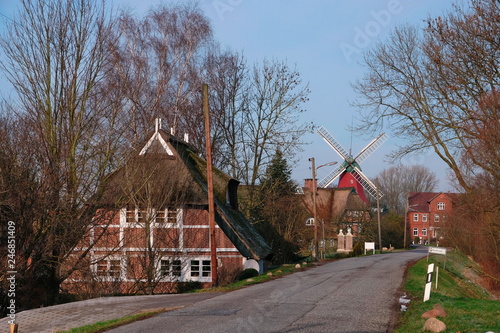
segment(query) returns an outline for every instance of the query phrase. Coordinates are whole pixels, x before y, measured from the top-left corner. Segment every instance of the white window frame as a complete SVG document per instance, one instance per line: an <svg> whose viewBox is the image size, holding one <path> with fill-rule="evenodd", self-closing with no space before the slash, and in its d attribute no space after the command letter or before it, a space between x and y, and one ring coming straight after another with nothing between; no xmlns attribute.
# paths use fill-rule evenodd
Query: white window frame
<svg viewBox="0 0 500 333"><path fill-rule="evenodd" d="M168 208L160 210L152 209L149 212L150 215L154 217L150 223L154 224L159 227L174 227L178 225L182 218L182 208ZM141 216L143 213L148 214L148 208L134 207L133 209L130 207L124 207L123 210L125 224L129 225L144 225L145 221ZM164 216L158 218L158 212L162 212L160 214Z"/></svg>
<svg viewBox="0 0 500 333"><path fill-rule="evenodd" d="M434 214L434 222L439 222L440 218L439 219L439 214Z"/></svg>
<svg viewBox="0 0 500 333"><path fill-rule="evenodd" d="M189 258L188 265L188 271L186 275L187 280L197 281L204 282L211 282L211 260L208 256L206 257L195 257ZM198 262L197 266L194 262Z"/></svg>
<svg viewBox="0 0 500 333"><path fill-rule="evenodd" d="M428 215L426 214L422 214L422 222L428 222Z"/></svg>
<svg viewBox="0 0 500 333"><path fill-rule="evenodd" d="M155 211L155 222L161 224L168 224L173 225L177 223L178 223L181 209L177 208L168 207L168 208ZM158 217L159 213L163 215L163 217Z"/></svg>
<svg viewBox="0 0 500 333"><path fill-rule="evenodd" d="M158 264L158 271L160 275L161 279L169 279L181 280L183 276L183 262L181 259L172 257L162 257ZM166 271L165 269L166 263L168 266Z"/></svg>
<svg viewBox="0 0 500 333"><path fill-rule="evenodd" d="M427 236L427 229L426 228L422 228L422 236L425 237Z"/></svg>
<svg viewBox="0 0 500 333"><path fill-rule="evenodd" d="M413 220L414 222L418 222L419 220L419 214L418 213L414 213L413 216Z"/></svg>
<svg viewBox="0 0 500 333"><path fill-rule="evenodd" d="M445 210L445 203L443 202L438 202L437 205L437 210Z"/></svg>
<svg viewBox="0 0 500 333"><path fill-rule="evenodd" d="M123 268L124 266L121 258L114 256L103 258L96 261L93 265L95 274L101 279L114 281L118 280L122 280L123 276ZM118 268L112 271L113 266L118 261ZM105 272L99 268L105 266L101 264L104 262L106 267ZM116 274L110 274L114 272ZM104 274L101 273L104 272Z"/></svg>
<svg viewBox="0 0 500 333"><path fill-rule="evenodd" d="M413 235L414 237L418 237L419 235L418 228L414 227L416 228L413 228Z"/></svg>

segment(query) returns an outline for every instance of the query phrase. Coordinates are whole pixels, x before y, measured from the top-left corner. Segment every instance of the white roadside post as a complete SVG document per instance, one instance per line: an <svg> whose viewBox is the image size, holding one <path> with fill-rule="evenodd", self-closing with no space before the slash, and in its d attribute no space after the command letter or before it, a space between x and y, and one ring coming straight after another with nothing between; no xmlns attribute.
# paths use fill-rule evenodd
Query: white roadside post
<svg viewBox="0 0 500 333"><path fill-rule="evenodd" d="M429 300L430 296L430 293L432 285L432 276L434 269L434 263L430 264L429 263L428 267L426 279L426 283L425 288L423 301L425 302Z"/></svg>

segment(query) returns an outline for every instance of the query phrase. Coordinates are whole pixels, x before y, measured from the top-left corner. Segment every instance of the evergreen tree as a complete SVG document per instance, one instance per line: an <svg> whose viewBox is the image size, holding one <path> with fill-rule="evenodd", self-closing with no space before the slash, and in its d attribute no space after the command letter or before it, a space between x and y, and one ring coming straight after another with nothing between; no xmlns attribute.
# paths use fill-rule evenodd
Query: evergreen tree
<svg viewBox="0 0 500 333"><path fill-rule="evenodd" d="M266 196L286 196L294 193L296 185L291 178L292 171L289 167L287 162L282 153L278 148L275 155L266 170L265 177L262 183L262 193Z"/></svg>
<svg viewBox="0 0 500 333"><path fill-rule="evenodd" d="M273 263L278 264L294 261L299 259L300 248L305 247L309 244L305 232L304 223L307 213L301 204L300 199L295 193L296 184L291 178L291 170L281 151L278 150L272 160L266 171L260 191L260 196L259 205L255 212L254 220L258 221L256 227L273 249L274 256Z"/></svg>

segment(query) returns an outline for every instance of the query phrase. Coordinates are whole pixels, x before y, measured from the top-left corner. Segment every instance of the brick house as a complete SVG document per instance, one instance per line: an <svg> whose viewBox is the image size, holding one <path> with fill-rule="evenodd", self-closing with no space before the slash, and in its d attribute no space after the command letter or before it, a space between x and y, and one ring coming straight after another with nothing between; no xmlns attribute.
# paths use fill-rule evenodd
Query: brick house
<svg viewBox="0 0 500 333"><path fill-rule="evenodd" d="M85 288L98 289L100 294L111 293L155 293L176 291L180 283L196 282L204 286L211 286L211 258L209 234L206 163L190 144L165 132L157 125L142 147L124 166L110 175L104 192L99 196L97 213L88 234L74 253L75 258L87 250L86 266L74 273L62 286L68 291L81 290ZM217 258L217 269L220 281L222 275L236 275L250 262L262 272L264 260L270 255L270 248L238 209L237 190L239 182L218 170L214 169L214 184Z"/></svg>
<svg viewBox="0 0 500 333"><path fill-rule="evenodd" d="M340 228L345 233L349 227L356 238L363 224L371 221L370 209L357 193L353 187L347 187L345 188L316 188L316 204L317 218L320 222L325 224L326 239L336 239ZM306 179L302 189L304 206L312 218L314 210L313 197L313 187L315 182L311 179Z"/></svg>
<svg viewBox="0 0 500 333"><path fill-rule="evenodd" d="M440 229L446 226L453 210L453 205L457 200L459 194L455 193L415 192L408 193L407 210L407 218L410 235L410 239L414 242L425 244L439 242L443 237L443 233Z"/></svg>

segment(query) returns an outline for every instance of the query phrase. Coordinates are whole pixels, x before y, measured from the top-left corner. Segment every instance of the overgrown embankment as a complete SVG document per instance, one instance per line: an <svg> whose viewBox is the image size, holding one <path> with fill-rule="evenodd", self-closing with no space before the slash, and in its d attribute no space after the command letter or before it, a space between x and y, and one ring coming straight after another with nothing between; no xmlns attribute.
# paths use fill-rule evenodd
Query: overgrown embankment
<svg viewBox="0 0 500 333"><path fill-rule="evenodd" d="M479 267L466 256L456 251L448 251L447 256L435 255L430 256L429 261L425 258L421 260L409 269L404 287L404 291L411 300L407 310L401 316L394 332L422 332L426 319L421 317L423 313L433 309L436 304L441 304L447 313L446 317L437 318L446 324L446 332L500 332L500 302L479 284L481 278L479 274ZM436 289L436 273L433 277L432 289L429 301L423 303L423 298L427 272L427 268L429 263L434 263L436 268L439 268L438 283Z"/></svg>

